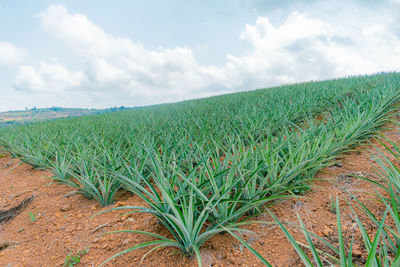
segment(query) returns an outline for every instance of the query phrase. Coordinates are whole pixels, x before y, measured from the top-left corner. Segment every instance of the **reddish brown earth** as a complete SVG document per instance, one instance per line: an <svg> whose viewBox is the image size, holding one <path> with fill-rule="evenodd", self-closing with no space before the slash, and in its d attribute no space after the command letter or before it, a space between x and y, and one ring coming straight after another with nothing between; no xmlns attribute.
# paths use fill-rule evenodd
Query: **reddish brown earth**
<svg viewBox="0 0 400 267"><path fill-rule="evenodd" d="M127 216L117 216L123 212L112 212L89 218L99 212L110 208L102 208L96 201L88 200L77 194L66 197L64 196L74 190L69 187L52 183L50 171L39 171L8 156L2 156L0 160L0 210L6 210L18 204L27 197L34 197L33 201L16 217L0 226L0 266L62 266L68 254L89 248L89 252L81 256L81 263L75 266L97 266L108 258L125 249L151 239L141 235L122 233L97 237L101 233L118 230L134 229L168 235L167 231L151 216L146 214L135 214ZM283 222L297 224L296 211L300 214L308 228L321 235L333 243L337 242L336 227L336 216L329 208L330 197L341 197L341 210L346 240L350 243L351 235L356 234L353 256L362 264L366 256L355 222L343 198L349 196L342 190L347 190L356 195L379 215L383 209L368 192L373 192L373 188L363 180L346 176L350 173L366 176L375 179L375 173L371 154L376 152L372 146L365 145L341 158L342 165L326 168L316 176L323 179L313 181L314 188L306 194L304 198L282 201L270 210ZM263 256L275 266L302 266L297 255L279 228L273 224L254 224L247 227L255 234L247 234L243 237ZM201 248L204 266L262 266L260 261L229 234L215 236ZM171 248L165 248L156 251L149 255L141 262L139 262L148 249L141 249L112 260L107 266L197 266L195 258L188 258ZM146 205L137 197L126 193L119 197L115 206L124 205ZM400 131L385 131L386 135L394 141L400 144ZM273 221L267 212L257 217L258 221ZM374 227L362 216L364 220L367 230L373 233ZM297 239L303 237L295 228L291 227L292 232ZM36 214L36 221L32 221L29 213ZM373 143L382 148L375 140Z"/></svg>

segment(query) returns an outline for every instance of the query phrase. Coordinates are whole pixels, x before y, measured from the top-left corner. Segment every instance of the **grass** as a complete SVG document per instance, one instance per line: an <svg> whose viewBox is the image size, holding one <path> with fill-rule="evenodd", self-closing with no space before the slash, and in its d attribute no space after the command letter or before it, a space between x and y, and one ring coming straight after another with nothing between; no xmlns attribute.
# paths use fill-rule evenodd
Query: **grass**
<svg viewBox="0 0 400 267"><path fill-rule="evenodd" d="M30 218L32 223L35 223L38 219L39 212L38 211L34 212L30 211L29 213L28 211L28 214Z"/></svg>
<svg viewBox="0 0 400 267"><path fill-rule="evenodd" d="M237 232L244 231L239 227L250 222L252 218L280 199L305 193L309 188L309 182L319 170L334 163L335 157L370 138L396 115L399 101L400 76L397 72L326 81L305 83L194 100L171 104L157 105L109 114L51 121L10 128L0 129L0 144L13 156L39 169L50 168L54 175L53 179L74 188L87 198L96 200L103 206L111 205L122 190L129 191L143 199L148 204L144 207L118 207L129 212L141 212L153 214L169 231L170 237L164 237L154 233L126 230L130 232L152 236L154 240L123 251L116 256L144 247L151 247L150 252L166 246L176 247L186 255L195 255L201 265L200 248L204 242L216 234L227 232L238 238Z"/></svg>
<svg viewBox="0 0 400 267"><path fill-rule="evenodd" d="M329 211L331 212L335 214L336 214L336 203L335 198L331 197L329 197L329 203L328 201Z"/></svg>

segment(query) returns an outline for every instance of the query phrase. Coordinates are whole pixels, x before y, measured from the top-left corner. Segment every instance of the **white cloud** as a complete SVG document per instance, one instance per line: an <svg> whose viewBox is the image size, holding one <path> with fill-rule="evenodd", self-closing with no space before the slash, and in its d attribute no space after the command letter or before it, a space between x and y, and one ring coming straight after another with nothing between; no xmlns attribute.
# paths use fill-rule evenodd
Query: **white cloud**
<svg viewBox="0 0 400 267"><path fill-rule="evenodd" d="M240 37L251 42L256 50L278 50L285 47L288 44L297 40L307 38L313 36L325 35L332 31L330 27L319 20L309 18L307 14L302 14L298 12L293 12L280 27L276 28L271 24L268 18L264 17L258 17L255 25L246 25L245 31L241 35Z"/></svg>
<svg viewBox="0 0 400 267"><path fill-rule="evenodd" d="M381 71L387 71L400 70L400 39L390 31L388 25L348 25L349 29L345 31L340 28L326 23L319 19L311 18L306 14L293 12L280 27L274 27L266 17L259 17L255 25L246 25L245 31L241 34L241 38L250 42L254 48L246 57L236 57L228 54L227 60L233 64L232 68L240 70L238 75L249 80L249 85L262 86L266 84L275 84L299 81L311 79L321 79L331 77L371 73Z"/></svg>
<svg viewBox="0 0 400 267"><path fill-rule="evenodd" d="M40 74L33 67L29 66L23 66L21 67L20 67L17 73L15 81L15 87L18 89L30 91L39 91L44 88L44 80Z"/></svg>
<svg viewBox="0 0 400 267"><path fill-rule="evenodd" d="M81 85L81 90L100 91L106 92L111 90L116 94L123 93L125 97L137 98L139 96L147 103L154 103L164 101L171 101L185 98L203 96L214 93L206 88L217 83L223 90L227 78L221 70L212 66L200 66L190 49L179 47L172 49L161 48L155 52L145 48L139 43L134 42L127 38L116 37L105 32L99 27L93 23L83 14L70 14L65 6L59 5L52 5L44 12L37 15L44 29L51 33L68 45L74 53L83 58L86 62L83 72L86 77L85 84ZM30 76L19 78L20 84L25 78L29 80ZM59 80L58 84L65 84L66 80ZM42 80L48 80L42 75ZM31 82L25 82L27 86Z"/></svg>
<svg viewBox="0 0 400 267"><path fill-rule="evenodd" d="M8 65L13 65L21 62L26 58L27 54L26 50L23 48L14 46L14 45L8 42L0 41L0 66L1 64Z"/></svg>
<svg viewBox="0 0 400 267"><path fill-rule="evenodd" d="M63 92L64 90L76 87L82 86L85 82L86 78L82 72L76 72L72 73L63 66L57 62L49 63L41 62L39 68L36 69L31 66L23 66L19 67L14 84L15 88L21 91L45 92L50 94Z"/></svg>
<svg viewBox="0 0 400 267"><path fill-rule="evenodd" d="M219 66L204 66L199 64L191 50L184 47L169 49L162 48L153 51L145 48L142 44L127 38L117 37L107 33L82 14L72 14L62 5L52 5L44 12L37 15L41 22L43 28L67 44L72 51L86 62L81 71L72 72L59 63L41 63L39 67L25 66L19 68L15 82L15 87L22 90L49 92L61 92L76 89L84 99L90 99L89 95L96 96L96 101L128 101L131 105L156 103L204 96L241 89L250 89L306 80L385 71L399 70L400 54L400 38L389 28L390 20L378 20L367 23L363 20L341 27L318 18L312 18L307 13L292 12L280 26L274 26L267 17L259 17L254 25L247 25L239 38L251 44L252 48L245 56L226 55L226 64Z"/></svg>

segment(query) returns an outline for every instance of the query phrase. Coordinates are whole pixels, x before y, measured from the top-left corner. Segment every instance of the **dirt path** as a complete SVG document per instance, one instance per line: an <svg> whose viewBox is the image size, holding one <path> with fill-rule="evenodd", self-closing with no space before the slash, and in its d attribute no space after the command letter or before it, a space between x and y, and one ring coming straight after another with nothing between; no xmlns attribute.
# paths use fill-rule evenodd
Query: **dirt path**
<svg viewBox="0 0 400 267"><path fill-rule="evenodd" d="M62 266L68 254L89 248L89 252L82 255L78 266L96 266L116 253L150 239L142 236L124 233L95 237L100 233L117 230L130 229L154 232L167 235L166 231L157 222L153 217L145 214L135 214L127 216L118 216L121 212L107 213L88 219L95 214L108 208L103 208L94 201L88 200L77 194L64 197L73 190L69 187L51 183L51 173L47 171L39 171L8 156L3 156L0 160L0 210L6 210L15 206L28 197L33 197L32 202L26 205L21 212L12 219L0 225L0 266ZM381 207L374 202L373 197L358 191L372 192L370 185L356 178L348 178L348 173L374 177L374 171L370 153L371 146L365 146L344 156L341 164L323 170L317 176L325 179L313 182L314 189L307 193L306 198L283 201L271 209L282 222L297 223L296 211L300 213L308 228L334 242L336 241L336 216L329 208L330 197L347 196L341 189L347 189L357 195L378 213ZM256 224L246 227L252 230L255 234L248 234L244 237L255 249L275 266L300 266L298 257L276 225ZM204 266L263 266L251 253L228 234L214 236L202 249ZM113 260L108 266L198 266L195 259L186 257L170 247L156 251L145 258L140 265L140 261L147 249L135 251ZM353 219L343 200L342 202L343 225L348 241L357 231ZM139 198L126 193L118 198L117 205L145 205ZM354 257L362 264L366 257L360 238L355 239ZM386 135L396 142L400 142L400 132L386 131ZM259 216L256 220L265 221L272 221L266 213ZM302 237L299 233L292 229L296 237ZM368 230L373 231L374 227L366 225Z"/></svg>

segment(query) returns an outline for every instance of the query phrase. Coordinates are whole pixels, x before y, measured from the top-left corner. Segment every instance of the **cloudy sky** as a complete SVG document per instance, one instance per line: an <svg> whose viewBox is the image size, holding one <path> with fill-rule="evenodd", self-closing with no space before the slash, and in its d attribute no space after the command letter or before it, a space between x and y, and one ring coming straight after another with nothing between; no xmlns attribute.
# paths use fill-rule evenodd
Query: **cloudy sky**
<svg viewBox="0 0 400 267"><path fill-rule="evenodd" d="M182 0L108 1L96 0L40 1L22 0L0 1L0 111L38 107L60 106L69 107L88 107L133 106L175 101L243 90L248 90L301 81L322 79L387 71L400 71L400 0L349 0L345 1L289 0L274 1L270 0Z"/></svg>

